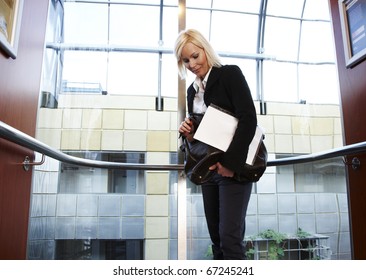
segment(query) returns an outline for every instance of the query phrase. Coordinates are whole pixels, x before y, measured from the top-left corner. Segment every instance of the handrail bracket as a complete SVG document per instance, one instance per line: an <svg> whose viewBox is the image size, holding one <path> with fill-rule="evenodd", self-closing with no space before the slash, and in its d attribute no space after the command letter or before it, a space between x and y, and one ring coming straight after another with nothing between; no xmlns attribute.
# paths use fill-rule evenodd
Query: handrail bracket
<svg viewBox="0 0 366 280"><path fill-rule="evenodd" d="M29 171L30 167L33 166L37 166L42 165L45 161L45 156L43 153L42 156L41 161L37 162L31 162L30 158L28 157L30 156L26 156L25 159L22 164L25 171Z"/></svg>

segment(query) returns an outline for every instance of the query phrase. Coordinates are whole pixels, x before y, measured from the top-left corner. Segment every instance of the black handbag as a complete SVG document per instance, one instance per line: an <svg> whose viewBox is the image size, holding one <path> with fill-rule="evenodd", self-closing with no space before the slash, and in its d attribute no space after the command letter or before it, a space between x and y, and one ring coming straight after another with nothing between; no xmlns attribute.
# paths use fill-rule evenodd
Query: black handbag
<svg viewBox="0 0 366 280"><path fill-rule="evenodd" d="M181 148L185 155L185 161L184 170L187 177L196 185L200 185L209 181L216 171L214 170L209 170L209 167L220 161L221 157L224 152L218 149L200 141L194 140L190 143L185 137ZM240 173L234 173L234 179L241 182L246 181L257 182L265 172L267 165L267 157L268 159L267 151L262 139L257 152L253 165L245 164L243 166ZM203 117L203 114L191 114L190 118L196 130Z"/></svg>
<svg viewBox="0 0 366 280"><path fill-rule="evenodd" d="M187 177L192 182L197 185L200 185L209 181L216 171L209 170L209 167L217 163L220 159L223 152L220 150L205 143L200 141L194 140L190 142L185 138L183 138L183 144L181 148L185 155L185 161L184 170ZM204 115L200 114L192 113L189 117L193 124L194 129L193 133L196 131Z"/></svg>
<svg viewBox="0 0 366 280"><path fill-rule="evenodd" d="M257 182L261 178L265 171L267 166L268 155L266 147L262 139L257 152L253 165L250 165L245 163L243 167L241 168L241 172L239 173L235 173L234 176L235 179L240 182L245 181Z"/></svg>
<svg viewBox="0 0 366 280"><path fill-rule="evenodd" d="M220 161L221 155L224 153L216 148L215 148L200 141L195 140L191 142L184 138L183 150L185 154L185 161L184 170L186 175L190 180L192 182L197 185L200 185L209 181L216 171L214 170L209 170L209 167L215 164Z"/></svg>

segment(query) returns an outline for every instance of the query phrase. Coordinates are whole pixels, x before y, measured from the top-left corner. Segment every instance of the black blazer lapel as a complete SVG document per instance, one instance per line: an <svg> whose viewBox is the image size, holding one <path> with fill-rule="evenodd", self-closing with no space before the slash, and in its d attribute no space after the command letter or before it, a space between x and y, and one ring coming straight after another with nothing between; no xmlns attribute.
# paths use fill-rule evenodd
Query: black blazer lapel
<svg viewBox="0 0 366 280"><path fill-rule="evenodd" d="M208 78L205 90L205 95L207 91L208 93L210 89L213 85L214 85L217 79L219 78L222 71L221 72L221 68L213 67L212 68L210 74Z"/></svg>
<svg viewBox="0 0 366 280"><path fill-rule="evenodd" d="M187 105L188 113L192 113L193 111L193 103L196 92L196 91L193 86L193 82L188 89L187 92Z"/></svg>

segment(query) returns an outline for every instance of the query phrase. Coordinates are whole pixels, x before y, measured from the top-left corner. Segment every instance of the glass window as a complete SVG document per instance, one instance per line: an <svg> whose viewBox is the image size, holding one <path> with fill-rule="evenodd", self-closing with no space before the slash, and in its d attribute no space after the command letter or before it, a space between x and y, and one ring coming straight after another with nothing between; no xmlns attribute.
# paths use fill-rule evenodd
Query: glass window
<svg viewBox="0 0 366 280"><path fill-rule="evenodd" d="M346 186L345 167L342 159L334 159L324 160L311 163L301 164L294 165L296 192L311 192L334 193L346 193Z"/></svg>
<svg viewBox="0 0 366 280"><path fill-rule="evenodd" d="M236 13L220 12L213 12L212 16L211 39L212 44L217 51L248 53L256 53L257 41L257 37L258 15L252 15Z"/></svg>
<svg viewBox="0 0 366 280"><path fill-rule="evenodd" d="M159 59L158 54L144 53L116 52L112 52L109 57L108 72L108 84L107 89L109 94L141 95L151 95L156 96L158 91L158 67Z"/></svg>
<svg viewBox="0 0 366 280"><path fill-rule="evenodd" d="M277 174L277 188L281 187L286 192L291 192L291 190L299 193L303 192L310 193L346 193L346 181L344 164L341 158L334 158L314 162L291 165L277 166L276 168ZM290 157L290 155L277 155L276 158L285 158ZM278 188L277 192L282 192ZM287 184L287 188L283 186Z"/></svg>
<svg viewBox="0 0 366 280"><path fill-rule="evenodd" d="M87 92L87 84L99 85L101 89L106 90L107 88L107 75L108 57L108 53L104 52L78 51L65 51L64 56L63 77L63 81L65 81L73 83L84 84L84 86L79 86L80 90L85 91L81 89L84 87Z"/></svg>
<svg viewBox="0 0 366 280"><path fill-rule="evenodd" d="M163 42L162 46L165 48L173 48L177 36L178 28L178 21L177 17L178 13L178 7L164 7L163 13L163 17L162 36ZM164 1L164 4L166 4L166 1Z"/></svg>
<svg viewBox="0 0 366 280"><path fill-rule="evenodd" d="M59 193L113 193L136 194L145 194L145 178L143 170L129 170L90 168L88 167L76 166L65 163L61 163L61 171L59 177ZM81 158L113 162L130 163L145 163L145 154L139 153L116 153L94 152L69 152L68 154Z"/></svg>
<svg viewBox="0 0 366 280"><path fill-rule="evenodd" d="M177 71L172 71L172 69L177 69L177 64L175 56L170 54L164 54L162 58L162 73L161 92L162 96L169 97L177 97L178 95L178 75Z"/></svg>
<svg viewBox="0 0 366 280"><path fill-rule="evenodd" d="M134 170L130 170L110 169L109 174L108 192L111 193L139 194L144 194L145 192L144 182L145 178L144 175L144 171ZM107 161L115 162L136 163L145 163L144 154L134 153L119 153L117 154L108 154L108 158Z"/></svg>
<svg viewBox="0 0 366 280"><path fill-rule="evenodd" d="M114 3L118 3L120 4L122 2L128 3L129 2L134 4L138 4L155 5L159 5L161 1L159 0L133 0L129 1L113 0L103 0L106 2ZM173 1L173 0L169 0L172 1ZM176 1L178 0L175 0Z"/></svg>
<svg viewBox="0 0 366 280"><path fill-rule="evenodd" d="M55 260L59 260L143 260L143 240L106 240L86 239L84 240L56 240Z"/></svg>
<svg viewBox="0 0 366 280"><path fill-rule="evenodd" d="M218 0L213 0L213 9L226 10L236 12L238 12L259 13L260 5L261 0L224 0L226 1Z"/></svg>
<svg viewBox="0 0 366 280"><path fill-rule="evenodd" d="M338 81L337 70L335 65L299 65L299 93L300 99L305 100L309 103L324 104L339 104L339 97Z"/></svg>
<svg viewBox="0 0 366 280"><path fill-rule="evenodd" d="M279 18L267 17L266 20L265 30L264 45L264 50L266 55L274 56L278 60L297 60L300 28L300 21L298 20L287 19Z"/></svg>
<svg viewBox="0 0 366 280"><path fill-rule="evenodd" d="M109 39L111 44L142 46L158 46L159 40L159 6L122 5L111 5L110 14L110 30Z"/></svg>
<svg viewBox="0 0 366 280"><path fill-rule="evenodd" d="M199 30L209 41L210 39L210 32L211 16L211 12L206 10L201 10L191 9L187 8L186 13L186 28L189 29L191 28ZM197 1L195 2L199 2L201 1Z"/></svg>
<svg viewBox="0 0 366 280"><path fill-rule="evenodd" d="M331 24L328 22L305 21L302 24L302 29L300 45L299 60L303 62L334 62L335 55L334 50L332 34Z"/></svg>
<svg viewBox="0 0 366 280"><path fill-rule="evenodd" d="M201 8L210 9L212 4L212 0L199 0L201 1L193 0L186 0L186 7L189 8Z"/></svg>
<svg viewBox="0 0 366 280"><path fill-rule="evenodd" d="M326 0L317 1L313 0L268 0L264 34L264 55L275 59L261 61L261 57L256 57L259 34L258 25L261 0L204 0L198 1L186 0L186 28L194 28L200 30L210 41L218 52L234 55L240 54L243 58L221 58L224 64L236 64L241 67L251 88L254 100L261 96L267 101L298 102L301 98L316 103L326 99L328 103L338 103L337 81L334 75L334 67L321 66L325 63L334 65L335 57L329 11L329 6ZM160 28L160 0L141 1L115 1L92 3L65 2L65 42L68 47L74 45L86 50L65 50L62 79L64 82L79 84L75 88L85 92L92 92L97 85L103 93L114 94L177 97L178 74L174 55L164 53L159 59L158 46L172 50L178 31L178 0L164 1L162 23ZM257 92L262 88L256 88L258 78L261 73L257 73L257 63L263 63L263 92ZM321 74L322 81L320 86L315 89L314 85L318 78L313 73ZM87 46L97 46L102 45L98 51L87 50ZM188 86L193 79L190 75L187 80ZM135 47L139 48L138 52L132 51ZM113 50L114 45L121 49ZM315 63L321 65L306 66ZM297 68L296 64L304 65Z"/></svg>
<svg viewBox="0 0 366 280"><path fill-rule="evenodd" d="M330 21L329 2L328 0L306 0L306 3L303 16L304 19L314 19Z"/></svg>
<svg viewBox="0 0 366 280"><path fill-rule="evenodd" d="M264 61L263 66L263 90L264 100L269 101L292 102L298 102L297 91L297 65L292 63L281 63L270 61Z"/></svg>
<svg viewBox="0 0 366 280"><path fill-rule="evenodd" d="M296 18L301 18L303 9L304 3L307 0L268 0L267 9L267 15L271 15Z"/></svg>
<svg viewBox="0 0 366 280"><path fill-rule="evenodd" d="M66 2L64 6L65 11L64 16L64 38L66 43L71 44L106 44L108 41L108 5Z"/></svg>

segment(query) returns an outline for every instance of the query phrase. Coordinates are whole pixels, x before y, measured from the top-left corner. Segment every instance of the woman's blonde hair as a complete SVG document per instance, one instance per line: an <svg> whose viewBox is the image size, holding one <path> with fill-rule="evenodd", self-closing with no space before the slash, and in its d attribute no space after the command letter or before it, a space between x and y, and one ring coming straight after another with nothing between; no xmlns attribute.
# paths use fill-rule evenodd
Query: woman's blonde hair
<svg viewBox="0 0 366 280"><path fill-rule="evenodd" d="M187 43L191 43L202 49L205 53L207 58L208 65L211 69L212 66L221 67L221 63L219 57L216 53L211 45L205 37L198 31L194 29L189 29L180 32L176 40L174 50L177 61L179 74L182 79L185 79L187 75L187 70L181 58L182 50Z"/></svg>

